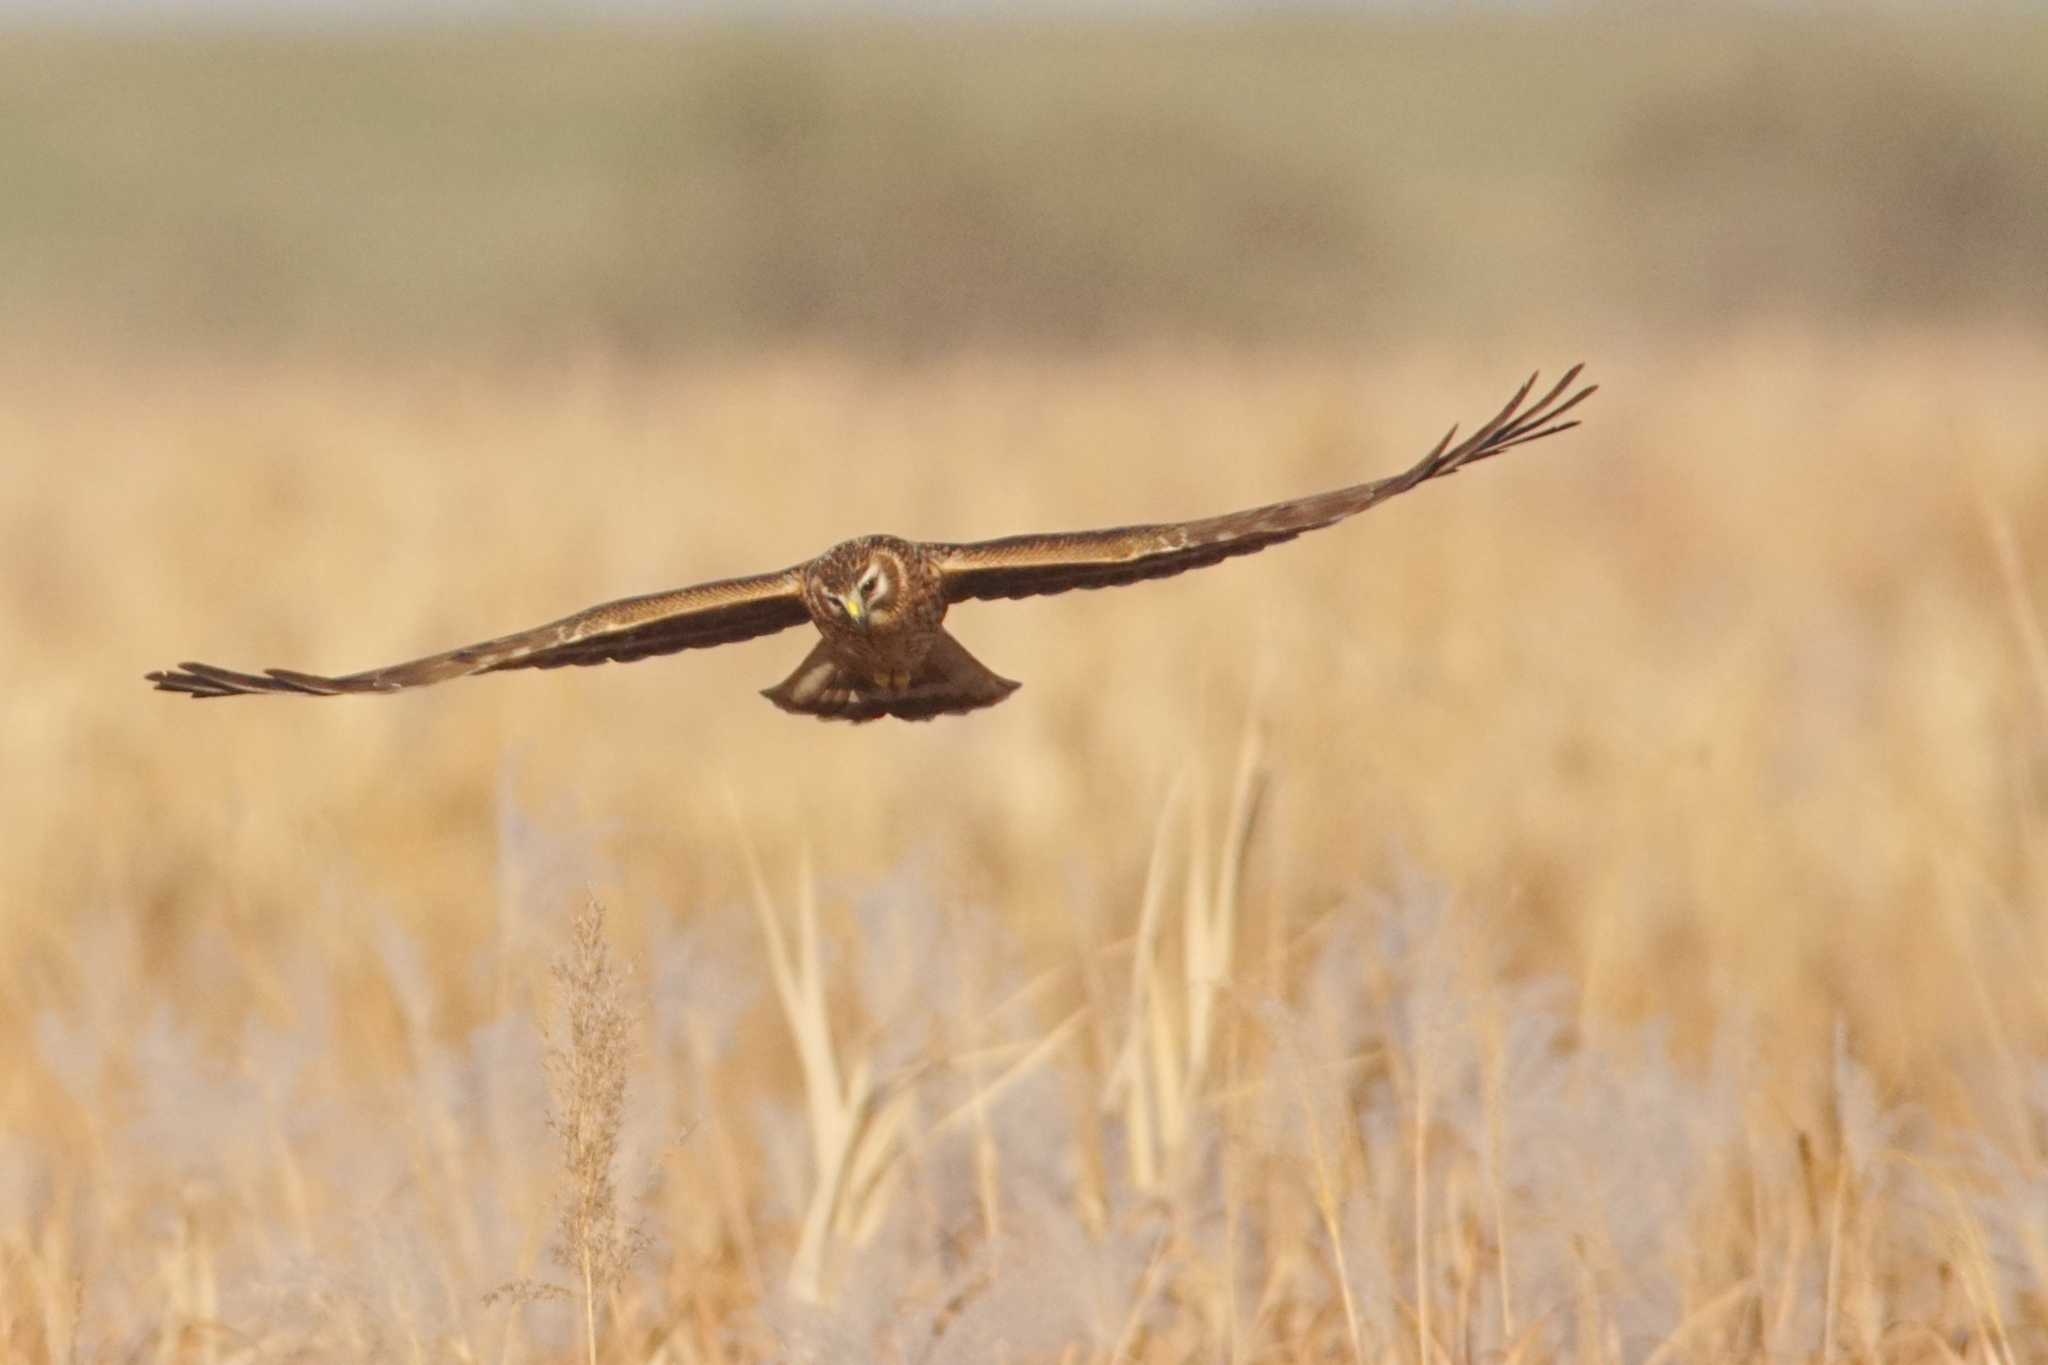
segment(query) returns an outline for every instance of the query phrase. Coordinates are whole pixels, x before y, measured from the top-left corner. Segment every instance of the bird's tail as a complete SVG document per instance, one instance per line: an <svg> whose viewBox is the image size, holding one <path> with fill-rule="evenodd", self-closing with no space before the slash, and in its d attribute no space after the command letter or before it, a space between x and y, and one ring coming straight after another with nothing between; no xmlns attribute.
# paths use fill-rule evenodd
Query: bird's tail
<svg viewBox="0 0 2048 1365"><path fill-rule="evenodd" d="M899 691L882 687L842 665L822 640L787 679L762 693L784 711L858 723L890 716L906 720L927 720L944 714L960 714L998 704L1018 688L1020 684L996 675L967 652L950 634L942 631L907 686Z"/></svg>

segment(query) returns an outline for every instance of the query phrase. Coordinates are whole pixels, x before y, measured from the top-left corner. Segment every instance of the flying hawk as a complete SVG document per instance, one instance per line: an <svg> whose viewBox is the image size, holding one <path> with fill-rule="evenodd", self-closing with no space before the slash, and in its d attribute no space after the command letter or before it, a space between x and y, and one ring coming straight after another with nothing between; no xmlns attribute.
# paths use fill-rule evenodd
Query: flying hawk
<svg viewBox="0 0 2048 1365"><path fill-rule="evenodd" d="M993 706L1019 687L976 661L941 625L951 604L974 599L1013 598L1125 584L1179 573L1252 552L1342 520L1423 483L1515 447L1579 425L1560 419L1596 391L1590 385L1564 398L1582 369L1577 366L1526 410L1533 374L1496 417L1454 447L1455 427L1417 465L1388 478L1245 511L1188 522L1014 537L966 544L913 542L886 535L860 536L792 568L607 603L523 632L382 668L333 677L272 668L257 676L196 662L145 675L158 689L203 699L264 692L313 696L392 692L478 673L632 660L762 636L810 621L822 637L792 675L762 694L785 711L859 723L887 716L916 721Z"/></svg>

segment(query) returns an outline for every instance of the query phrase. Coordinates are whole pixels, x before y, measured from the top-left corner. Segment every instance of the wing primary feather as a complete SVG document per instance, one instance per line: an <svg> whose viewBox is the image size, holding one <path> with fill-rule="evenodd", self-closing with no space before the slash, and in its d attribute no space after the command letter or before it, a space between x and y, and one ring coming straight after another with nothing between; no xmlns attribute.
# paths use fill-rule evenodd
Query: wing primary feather
<svg viewBox="0 0 2048 1365"><path fill-rule="evenodd" d="M278 668L266 668L265 675L291 690L309 695L331 695L343 690L335 679Z"/></svg>

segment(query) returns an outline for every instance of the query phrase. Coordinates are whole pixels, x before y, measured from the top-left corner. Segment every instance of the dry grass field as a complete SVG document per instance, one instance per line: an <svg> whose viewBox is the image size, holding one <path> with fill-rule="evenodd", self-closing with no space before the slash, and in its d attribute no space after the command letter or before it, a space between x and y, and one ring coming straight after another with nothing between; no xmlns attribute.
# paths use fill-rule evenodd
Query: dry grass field
<svg viewBox="0 0 2048 1365"><path fill-rule="evenodd" d="M1268 554L1160 585L957 612L961 639L1024 690L982 717L853 729L788 718L754 695L807 647L797 636L625 667L488 677L394 698L189 702L148 692L140 673L185 657L347 669L523 625L607 596L790 561L863 528L953 537L1224 509L1396 467L1552 356L1506 342L1410 355L1134 350L1065 361L984 353L906 367L811 353L667 364L54 363L16 355L0 371L0 475L9 689L0 712L0 1053L0 1355L9 1360L1238 1361L2026 1360L2048 1351L2048 999L2041 988L2048 776L2048 355L2038 338L1979 330L1834 337L1782 332L1589 356L1603 385L1581 430Z"/></svg>
<svg viewBox="0 0 2048 1365"><path fill-rule="evenodd" d="M2048 1360L2048 146L2048 27L2037 16L1757 7L1717 14L1461 7L1249 21L782 25L0 34L0 1365L262 1362L1597 1365ZM808 632L629 666L490 676L390 698L192 702L148 691L142 673L186 659L343 672L509 631L612 597L792 563L856 532L958 539L1222 512L1398 469L1524 378L1580 359L1603 386L1579 429L1255 558L1124 591L959 608L948 626L1020 693L976 717L852 728L790 718L757 697L809 649Z"/></svg>

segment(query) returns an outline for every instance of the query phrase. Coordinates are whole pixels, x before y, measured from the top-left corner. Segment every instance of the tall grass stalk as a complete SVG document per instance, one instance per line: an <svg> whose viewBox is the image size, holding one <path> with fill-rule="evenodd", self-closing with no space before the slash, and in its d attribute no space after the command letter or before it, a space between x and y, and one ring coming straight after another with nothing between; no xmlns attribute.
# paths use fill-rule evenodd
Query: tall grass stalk
<svg viewBox="0 0 2048 1365"><path fill-rule="evenodd" d="M906 1086L879 1081L871 1053L847 1046L834 1033L829 995L819 948L818 910L808 851L804 854L798 874L794 946L771 895L756 851L742 835L757 915L766 940L776 993L798 1051L814 1165L814 1182L805 1209L788 1284L799 1300L818 1303L827 1297L827 1259L832 1241L853 1239L872 1228L886 1202L884 1183L906 1137L910 1095Z"/></svg>
<svg viewBox="0 0 2048 1365"><path fill-rule="evenodd" d="M552 1046L548 1057L557 1095L552 1124L560 1142L567 1185L559 1213L557 1259L581 1281L588 1362L597 1365L599 1296L616 1292L637 1246L638 1229L621 1229L613 1172L623 1120L631 1029L621 969L613 962L604 934L605 911L595 899L584 901L572 924L572 946L554 963L553 974L564 995L568 1037Z"/></svg>
<svg viewBox="0 0 2048 1365"><path fill-rule="evenodd" d="M647 1241L639 1223L625 1221L618 1203L614 1170L623 1126L632 1028L624 971L614 960L605 936L605 910L592 898L583 901L571 922L571 942L554 960L550 970L560 992L560 1024L547 1045L545 1064L552 1094L547 1122L558 1143L560 1169L554 1260L578 1285L573 1294L551 1284L521 1279L493 1290L485 1300L521 1303L567 1295L581 1300L586 1365L598 1365L602 1304L616 1297L631 1262Z"/></svg>
<svg viewBox="0 0 2048 1365"><path fill-rule="evenodd" d="M1259 812L1265 781L1257 732L1248 729L1240 754L1218 853L1214 851L1208 818L1199 801L1189 801L1187 780L1175 781L1157 813L1140 901L1122 1043L1105 1088L1105 1104L1122 1109L1127 1129L1127 1158L1132 1178L1141 1189L1154 1190L1173 1177L1190 1138L1208 1079L1216 1032L1216 1003L1233 983L1244 859ZM1177 980L1162 964L1171 831L1184 820L1188 847L1181 871L1184 882L1180 920L1182 970Z"/></svg>
<svg viewBox="0 0 2048 1365"><path fill-rule="evenodd" d="M2012 529L2010 514L1985 499L1980 499L1980 510L1996 557L2012 623L2027 663L2044 726L2048 726L2048 631L2044 631L2044 619L2031 588L2018 540Z"/></svg>

